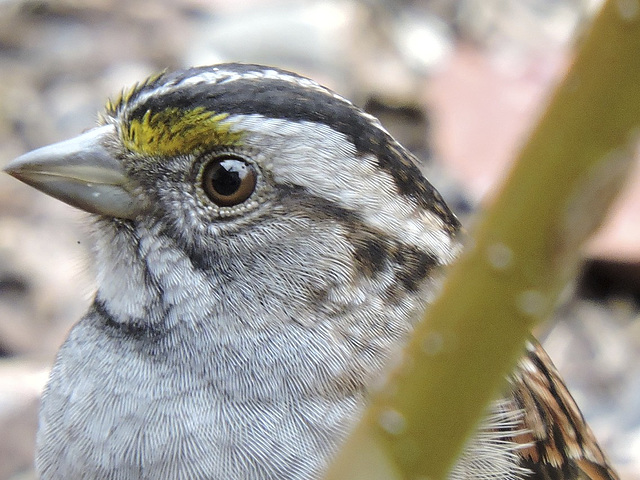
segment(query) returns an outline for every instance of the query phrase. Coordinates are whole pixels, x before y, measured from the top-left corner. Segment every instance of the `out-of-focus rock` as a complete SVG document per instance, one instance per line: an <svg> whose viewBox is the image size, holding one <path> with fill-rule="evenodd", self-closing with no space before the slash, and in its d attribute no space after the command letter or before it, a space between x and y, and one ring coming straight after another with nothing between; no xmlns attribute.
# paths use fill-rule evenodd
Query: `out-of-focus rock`
<svg viewBox="0 0 640 480"><path fill-rule="evenodd" d="M0 479L15 478L18 474L22 479L33 478L33 470L34 441L37 427L37 412L39 404L39 398L49 370L29 361L22 361L16 359L11 361L5 360L0 361L0 432L4 432L0 437Z"/></svg>

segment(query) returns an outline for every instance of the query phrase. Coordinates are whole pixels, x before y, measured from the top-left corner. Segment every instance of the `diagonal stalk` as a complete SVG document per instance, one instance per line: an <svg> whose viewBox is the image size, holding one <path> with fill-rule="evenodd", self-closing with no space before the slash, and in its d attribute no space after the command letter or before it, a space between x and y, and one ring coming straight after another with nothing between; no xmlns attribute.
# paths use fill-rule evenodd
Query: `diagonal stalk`
<svg viewBox="0 0 640 480"><path fill-rule="evenodd" d="M532 327L550 314L564 285L575 272L582 243L599 225L628 172L632 159L631 149L640 121L640 5L637 0L607 0L581 45L570 71L555 93L548 108L526 144L499 195L474 232L474 243L452 268L445 287L408 344L401 363L391 371L384 388L373 395L370 405L324 479L444 479L490 400L496 397L519 356Z"/></svg>

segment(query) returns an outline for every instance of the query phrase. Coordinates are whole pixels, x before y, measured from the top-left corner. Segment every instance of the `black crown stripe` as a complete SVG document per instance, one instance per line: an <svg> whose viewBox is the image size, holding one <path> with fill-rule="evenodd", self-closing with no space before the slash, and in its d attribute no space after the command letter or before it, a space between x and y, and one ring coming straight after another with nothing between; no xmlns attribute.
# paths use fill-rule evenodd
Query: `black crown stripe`
<svg viewBox="0 0 640 480"><path fill-rule="evenodd" d="M309 88L284 79L272 78L240 78L227 82L221 81L214 85L208 82L179 86L180 82L203 73L216 71L235 73L240 75L269 70L273 70L297 79L305 79L299 75L269 67L239 64L232 64L207 67L199 67L164 75L136 93L135 97L165 85L175 85L174 89L168 90L165 94L149 97L137 105L133 97L129 103L134 106L127 116L128 120L141 117L149 110L156 112L171 107L188 110L198 107L203 107L214 112L245 115L255 114L270 118L318 123L323 124L344 135L352 142L360 155L371 154L377 158L379 167L391 175L400 193L412 198L422 207L436 212L453 231L458 228L458 221L448 208L439 194L421 173L413 156L396 142L369 117L363 111L321 87Z"/></svg>

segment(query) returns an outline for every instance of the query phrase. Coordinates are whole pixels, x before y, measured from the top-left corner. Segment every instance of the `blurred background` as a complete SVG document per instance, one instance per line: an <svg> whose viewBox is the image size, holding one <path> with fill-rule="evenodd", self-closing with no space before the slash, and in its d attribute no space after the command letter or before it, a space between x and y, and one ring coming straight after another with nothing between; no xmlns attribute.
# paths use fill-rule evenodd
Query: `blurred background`
<svg viewBox="0 0 640 480"><path fill-rule="evenodd" d="M228 61L258 62L279 66L315 78L376 115L391 132L420 158L429 177L468 227L488 201L509 168L509 164L556 83L568 67L580 36L599 7L599 0L479 0L381 1L93 0L25 1L0 0L0 167L30 149L70 137L91 127L108 97L159 70ZM94 291L90 238L85 215L0 173L0 479L33 479L32 459L39 396L56 351L71 326L87 309ZM636 170L605 226L585 250L585 266L552 320L537 332L623 479L640 480L640 179Z"/></svg>

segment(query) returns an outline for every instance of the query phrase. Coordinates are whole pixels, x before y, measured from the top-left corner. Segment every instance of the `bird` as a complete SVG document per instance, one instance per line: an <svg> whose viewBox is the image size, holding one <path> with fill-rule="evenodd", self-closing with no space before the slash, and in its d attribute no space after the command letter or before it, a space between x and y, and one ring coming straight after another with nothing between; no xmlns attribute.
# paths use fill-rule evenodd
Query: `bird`
<svg viewBox="0 0 640 480"><path fill-rule="evenodd" d="M366 405L371 389L436 294L447 266L461 253L464 234L457 218L421 171L417 160L388 133L378 120L328 88L298 74L270 66L232 63L161 72L139 83L108 102L97 126L74 138L34 150L10 162L5 169L11 176L90 214L98 290L87 313L75 324L57 355L41 401L35 464L41 479L320 479ZM549 357L532 337L499 399L493 402L448 477L453 480L478 479L602 480L618 478Z"/></svg>

